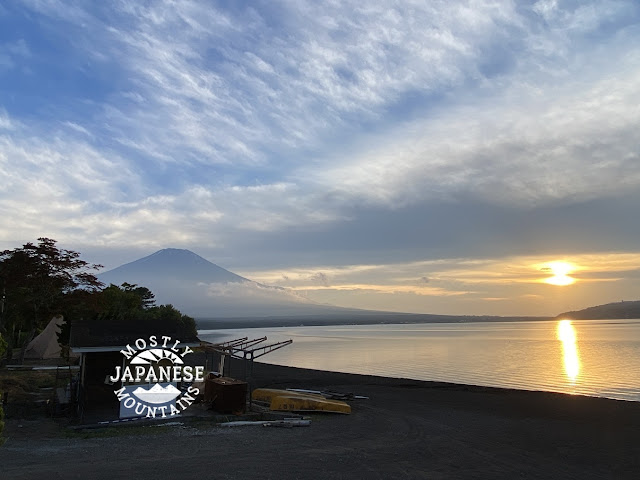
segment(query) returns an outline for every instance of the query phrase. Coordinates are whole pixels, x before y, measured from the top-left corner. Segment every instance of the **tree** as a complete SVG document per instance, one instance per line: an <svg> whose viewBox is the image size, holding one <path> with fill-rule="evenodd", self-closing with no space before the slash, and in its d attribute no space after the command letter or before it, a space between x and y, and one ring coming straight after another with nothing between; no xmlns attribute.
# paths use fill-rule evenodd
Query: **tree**
<svg viewBox="0 0 640 480"><path fill-rule="evenodd" d="M100 322L106 325L146 325L150 328L169 328L173 326L189 334L197 335L195 321L169 305L156 306L154 295L148 288L125 282L122 286L110 285L106 289L92 272L102 267L82 260L78 252L57 248L55 239L39 238L37 244L28 243L19 248L0 252L0 291L2 295L0 306L0 331L8 341L7 356L9 360L14 347L21 345L20 361L22 361L28 344L38 330L43 328L54 315L61 314L65 319L59 338L61 344L68 344L71 323L80 320Z"/></svg>
<svg viewBox="0 0 640 480"><path fill-rule="evenodd" d="M148 288L125 282L121 286L125 293L130 293L135 294L140 300L140 305L141 309L145 310L151 308L155 306L155 296Z"/></svg>
<svg viewBox="0 0 640 480"><path fill-rule="evenodd" d="M197 327L194 319L183 314L171 305L156 306L154 295L148 288L124 282L121 286L111 284L100 291L90 292L76 290L68 295L67 307L63 314L65 321L58 336L61 345L69 344L71 324L77 321L81 321L86 324L102 325L107 330L121 331L146 329L150 331L178 331L185 335L197 336Z"/></svg>
<svg viewBox="0 0 640 480"><path fill-rule="evenodd" d="M0 311L0 331L5 333L9 345L8 357L15 346L22 345L21 360L23 359L27 344L31 341L37 329L43 328L53 315L62 313L66 307L65 302L72 297L72 293L79 290L90 292L97 292L102 284L91 271L100 269L101 265L91 264L79 258L80 254L74 251L57 248L55 240L41 237L36 245L30 242L17 249L0 251L0 287L2 291L2 301Z"/></svg>
<svg viewBox="0 0 640 480"><path fill-rule="evenodd" d="M107 322L122 325L131 324L144 325L150 328L163 329L175 329L194 336L198 333L194 319L182 313L171 305L156 306L153 293L147 288L127 283L123 283L120 287L112 284L97 294L98 300L98 309L93 321Z"/></svg>
<svg viewBox="0 0 640 480"><path fill-rule="evenodd" d="M183 314L170 304L166 305L155 306L146 311L148 320L151 323L157 328L175 328L183 334L195 337L197 334L197 328L195 320L191 317Z"/></svg>

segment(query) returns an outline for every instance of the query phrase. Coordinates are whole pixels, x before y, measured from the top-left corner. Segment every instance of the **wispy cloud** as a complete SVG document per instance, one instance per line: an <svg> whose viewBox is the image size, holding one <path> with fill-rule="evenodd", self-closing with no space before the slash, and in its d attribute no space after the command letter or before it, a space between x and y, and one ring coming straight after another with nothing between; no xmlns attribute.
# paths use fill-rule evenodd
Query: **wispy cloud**
<svg viewBox="0 0 640 480"><path fill-rule="evenodd" d="M349 284L345 285L325 286L311 286L293 287L292 290L297 291L317 292L322 290L345 291L357 291L369 293L395 294L402 293L406 293L425 296L451 296L462 295L472 293L468 291L454 291L443 288L418 286L400 285L355 284Z"/></svg>
<svg viewBox="0 0 640 480"><path fill-rule="evenodd" d="M14 123L9 117L5 109L0 109L0 130L6 130L4 131L12 130L14 127Z"/></svg>
<svg viewBox="0 0 640 480"><path fill-rule="evenodd" d="M295 291L303 292L310 298L320 302L330 299L344 306L363 307L363 296L368 301L372 301L371 297L380 294L385 295L387 304L383 309L395 311L425 311L427 304L423 304L417 297L455 297L461 302L458 313L463 313L469 302L476 302L479 306L484 301L500 301L506 304L501 314L514 314L518 311L513 305L519 301L537 302L537 314L551 314L556 310L567 309L575 294L577 286L605 290L609 296L617 289L620 295L629 295L634 281L639 274L640 253L611 253L568 256L564 257L530 256L489 259L448 259L391 264L365 265L320 266L315 269L296 269L241 272L244 276L269 284L282 286ZM561 298L557 293L559 287L551 287L544 282L554 274L546 267L553 261L570 262L573 266L571 275L576 281L576 285L567 288ZM423 280L425 271L429 276L429 282L425 284ZM344 297L348 292L356 293L360 296ZM560 298L572 299L563 305ZM319 277L325 281L318 282Z"/></svg>
<svg viewBox="0 0 640 480"><path fill-rule="evenodd" d="M289 148L318 147L337 128L352 128L362 121L375 120L409 91L429 92L459 84L475 74L482 49L496 42L502 28L519 21L508 1L500 5L479 3L474 9L444 3L434 6L415 4L408 11L396 9L393 3L364 7L357 3L305 5L286 2L277 9L279 16L261 6L223 10L200 2L180 1L133 7L125 3L109 15L97 11L57 8L50 2L32 2L33 9L76 26L90 25L95 34L84 47L105 62L117 62L120 77L145 101L129 103L119 100L129 92L115 93L104 110L114 137L139 146L144 154L174 162L217 163L252 163L266 161L265 151L285 151Z"/></svg>
<svg viewBox="0 0 640 480"><path fill-rule="evenodd" d="M253 302L254 301L270 304L277 304L282 302L291 303L289 302L307 304L313 303L307 298L294 290L262 285L254 282L237 282L235 283L221 283L211 284L206 286L206 294L216 298L221 298L229 300L234 300L239 303Z"/></svg>
<svg viewBox="0 0 640 480"><path fill-rule="evenodd" d="M599 274L603 276L612 271L616 276L623 272L633 272L639 269L640 261L640 253L599 253L593 254L554 256L545 255L535 256L524 256L488 259L458 258L388 264L364 265L344 265L336 266L322 265L312 268L301 268L243 271L242 275L249 277L263 283L291 287L302 286L312 288L319 286L330 288L334 285L360 283L365 279L375 279L391 285L406 284L425 285L424 278L428 275L428 284L437 283L445 279L456 280L470 285L479 283L501 285L512 283L538 283L540 279L550 274L549 263L558 261L570 263L572 274L579 276L589 274Z"/></svg>
<svg viewBox="0 0 640 480"><path fill-rule="evenodd" d="M610 79L611 70L594 84L574 85L572 93L565 87L543 94L516 85L507 96L507 102L496 105L487 100L476 107L459 106L436 119L420 120L388 135L372 139L373 146L359 152L357 157L342 157L335 167L316 174L317 182L326 186L334 185L340 196L360 199L364 202L392 207L432 198L453 200L459 194L473 194L492 202L537 206L557 201L574 202L637 190L640 185L639 155L640 143L634 131L640 120L640 111L628 108L640 99L640 88L634 79L640 74L640 57L631 57L626 64L623 59L615 79Z"/></svg>

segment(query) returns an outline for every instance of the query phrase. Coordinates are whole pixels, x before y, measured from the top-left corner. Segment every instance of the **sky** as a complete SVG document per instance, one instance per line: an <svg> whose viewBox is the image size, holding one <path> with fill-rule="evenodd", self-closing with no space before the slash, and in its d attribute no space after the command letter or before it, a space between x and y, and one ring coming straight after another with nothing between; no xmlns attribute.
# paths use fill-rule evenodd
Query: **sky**
<svg viewBox="0 0 640 480"><path fill-rule="evenodd" d="M223 267L264 284L289 288L314 301L349 307L424 313L495 315L549 315L603 303L640 298L640 81L640 4L636 1L315 1L109 1L9 0L0 6L0 248L14 248L44 236L109 269L167 247L186 248Z"/></svg>

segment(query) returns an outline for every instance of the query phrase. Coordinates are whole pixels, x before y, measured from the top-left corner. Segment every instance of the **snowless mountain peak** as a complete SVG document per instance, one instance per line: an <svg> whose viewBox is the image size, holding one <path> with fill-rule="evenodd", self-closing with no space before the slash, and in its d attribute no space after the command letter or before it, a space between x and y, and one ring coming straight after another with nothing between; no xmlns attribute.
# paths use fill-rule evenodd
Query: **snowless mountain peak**
<svg viewBox="0 0 640 480"><path fill-rule="evenodd" d="M167 248L98 275L99 280L107 284L120 285L125 282L149 288L155 294L156 304L172 304L182 312L194 317L256 317L309 314L336 308L319 306L295 291L276 286L263 285L243 277L221 267L188 250L172 248Z"/></svg>
<svg viewBox="0 0 640 480"><path fill-rule="evenodd" d="M121 278L131 278L126 282L144 285L150 281L155 282L159 276L166 278L170 277L198 283L215 283L244 282L248 280L223 268L188 250L172 248L167 248L135 261L131 262L99 275L102 282L119 284Z"/></svg>

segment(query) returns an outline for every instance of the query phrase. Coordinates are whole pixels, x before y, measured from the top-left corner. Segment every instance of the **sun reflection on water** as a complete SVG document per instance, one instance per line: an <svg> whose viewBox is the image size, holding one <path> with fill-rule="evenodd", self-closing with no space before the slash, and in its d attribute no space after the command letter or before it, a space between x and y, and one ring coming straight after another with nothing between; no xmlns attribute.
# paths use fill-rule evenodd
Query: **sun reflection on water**
<svg viewBox="0 0 640 480"><path fill-rule="evenodd" d="M557 331L557 339L562 342L565 373L570 380L575 383L580 371L580 362L577 345L577 338L576 331L570 320L562 320L558 322Z"/></svg>

